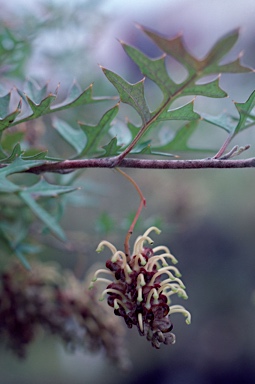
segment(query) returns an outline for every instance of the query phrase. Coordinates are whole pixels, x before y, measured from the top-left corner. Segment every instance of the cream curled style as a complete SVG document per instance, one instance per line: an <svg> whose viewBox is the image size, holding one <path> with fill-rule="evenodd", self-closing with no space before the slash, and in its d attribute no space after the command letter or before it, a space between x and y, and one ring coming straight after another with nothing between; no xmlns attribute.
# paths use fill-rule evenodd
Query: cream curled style
<svg viewBox="0 0 255 384"><path fill-rule="evenodd" d="M113 307L115 315L123 317L128 327L137 326L140 335L145 336L151 342L152 346L158 349L162 343L169 345L175 343L175 335L171 332L173 327L170 317L173 313L180 312L186 317L186 323L190 325L191 319L191 314L181 305L171 305L171 299L174 294L184 299L188 298L182 281L180 272L173 264L178 262L166 246L147 247L145 244L153 245L153 241L148 235L154 230L158 235L161 231L155 227L150 227L143 235L138 237L135 242L131 257L127 255L122 251L117 250L116 247L107 241L103 241L98 245L97 252L101 252L105 246L109 248L112 253L111 258L106 261L106 269L98 269L94 275L89 288L93 288L95 282L102 282L107 284L107 288L102 293L101 301L108 295L107 299L109 306ZM100 277L107 274L107 277Z"/></svg>

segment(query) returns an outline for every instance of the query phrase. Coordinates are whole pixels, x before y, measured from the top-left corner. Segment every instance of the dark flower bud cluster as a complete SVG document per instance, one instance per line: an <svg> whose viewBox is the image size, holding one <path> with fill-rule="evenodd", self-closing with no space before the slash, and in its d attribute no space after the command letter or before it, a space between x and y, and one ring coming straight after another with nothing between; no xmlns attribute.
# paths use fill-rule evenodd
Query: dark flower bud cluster
<svg viewBox="0 0 255 384"><path fill-rule="evenodd" d="M102 241L97 248L98 253L106 246L112 251L112 257L106 263L106 269L98 269L94 276L90 287L91 289L96 281L107 283L107 288L103 291L101 300L108 294L107 302L114 310L115 315L123 317L128 328L132 328L133 325L137 327L140 335L145 336L151 342L152 346L158 349L162 343L169 345L175 343L175 336L171 331L173 327L170 317L174 312L181 312L186 318L186 322L189 324L191 320L191 315L182 305L171 305L171 296L175 294L187 300L184 283L180 279L181 274L178 269L173 265L169 265L167 260L169 260L174 264L178 263L176 259L165 246L160 246L153 248L145 247L144 243L152 244L153 242L149 235L151 231L161 232L155 227L151 227L141 236L136 239L134 246L132 256L128 256L123 252L118 250L110 243L106 241ZM102 273L110 275L111 279L97 276Z"/></svg>
<svg viewBox="0 0 255 384"><path fill-rule="evenodd" d="M105 308L100 304L95 296L96 292L88 291L88 284L78 281L71 272L63 272L55 265L45 265L45 263L32 263L30 272L17 263L15 263L0 276L0 342L6 345L18 356L23 358L26 354L27 346L36 338L39 329L43 327L45 331L60 337L69 350L82 349L92 351L104 350L107 357L123 368L127 368L129 363L124 346L124 329L117 319Z"/></svg>

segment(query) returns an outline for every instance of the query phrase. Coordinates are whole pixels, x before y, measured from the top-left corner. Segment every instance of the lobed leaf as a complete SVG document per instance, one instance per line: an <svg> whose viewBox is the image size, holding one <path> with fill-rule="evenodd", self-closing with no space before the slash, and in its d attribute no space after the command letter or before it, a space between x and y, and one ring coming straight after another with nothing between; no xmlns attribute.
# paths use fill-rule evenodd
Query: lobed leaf
<svg viewBox="0 0 255 384"><path fill-rule="evenodd" d="M200 119L200 115L193 110L194 106L194 100L192 100L192 101L178 108L170 110L163 110L155 120L156 122L168 120L196 120Z"/></svg>
<svg viewBox="0 0 255 384"><path fill-rule="evenodd" d="M188 85L184 88L182 92L182 96L187 95L199 95L207 97L218 98L223 98L228 96L228 95L225 91L220 88L219 83L219 77L211 82L202 84L198 84L192 83Z"/></svg>
<svg viewBox="0 0 255 384"><path fill-rule="evenodd" d="M184 43L181 34L173 38L167 38L157 33L153 32L153 31L142 26L138 26L147 36L151 38L160 49L167 54L173 57L185 67L188 71L189 75L194 74L198 68L200 62L190 54L187 49Z"/></svg>
<svg viewBox="0 0 255 384"><path fill-rule="evenodd" d="M169 96L174 94L178 87L176 83L170 78L167 72L165 64L165 59L166 55L165 54L161 57L157 59L152 59L143 54L142 52L137 49L122 42L121 41L122 46L131 59L137 64L142 74L156 83L161 90L164 96L164 98L168 98Z"/></svg>
<svg viewBox="0 0 255 384"><path fill-rule="evenodd" d="M235 105L239 113L240 117L239 121L234 131L233 130L233 135L235 135L241 131L247 128L247 119L249 123L249 116L251 112L255 106L255 91L253 91L249 97L246 102L242 103L235 103Z"/></svg>
<svg viewBox="0 0 255 384"><path fill-rule="evenodd" d="M108 79L115 87L119 93L121 101L130 105L137 111L141 118L144 125L150 120L151 115L144 96L144 79L134 84L131 84L115 73L105 68L101 68Z"/></svg>
<svg viewBox="0 0 255 384"><path fill-rule="evenodd" d="M117 138L115 137L106 145L105 145L102 147L104 150L105 151L103 155L99 157L109 157L118 155L120 150L122 146L117 144Z"/></svg>
<svg viewBox="0 0 255 384"><path fill-rule="evenodd" d="M100 120L98 124L94 126L82 123L79 123L80 127L86 136L86 141L83 149L78 155L79 157L83 156L87 156L90 154L95 154L101 152L98 148L100 141L108 132L111 126L113 120L117 114L119 110L119 103L106 112Z"/></svg>

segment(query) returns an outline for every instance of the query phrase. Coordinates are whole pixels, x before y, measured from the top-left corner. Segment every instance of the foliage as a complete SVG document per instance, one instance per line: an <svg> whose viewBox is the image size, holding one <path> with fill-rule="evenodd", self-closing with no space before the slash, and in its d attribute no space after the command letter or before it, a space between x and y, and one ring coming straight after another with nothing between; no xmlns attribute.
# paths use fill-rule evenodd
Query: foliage
<svg viewBox="0 0 255 384"><path fill-rule="evenodd" d="M190 147L190 141L203 120L215 127L223 129L227 134L226 140L213 159L226 160L245 151L248 147L235 148L226 155L225 150L232 139L241 132L254 125L255 90L244 103L234 103L238 117L226 114L215 116L195 110L195 97L200 96L208 98L224 98L229 95L220 87L220 74L248 73L253 71L241 63L240 57L230 62L223 61L238 39L238 31L235 30L223 37L214 45L203 59L199 60L189 53L181 36L169 39L145 27L139 27L164 53L158 58L150 58L134 47L122 42L122 47L144 76L141 80L134 84L108 69L102 68L104 74L117 91L117 97L93 96L91 83L84 91L76 82L71 87L63 101L58 102L57 97L59 86L53 91L49 91L48 84L41 84L33 80L28 80L22 88L19 84L15 90L5 90L0 97L0 195L1 203L0 240L3 258L15 254L28 269L30 256L41 251L34 232L34 218L40 219L42 233L49 233L63 241L67 240L60 221L66 204L71 201L65 195L72 192L77 193L76 180L80 174L72 175L74 171L84 167L84 160L94 161L95 166L103 166L106 157L108 167L121 166L121 162L132 154L138 159L152 157L157 167L159 157L163 156L172 157L191 152L196 153L207 151L206 146ZM29 52L28 42L18 40L6 27L0 37L1 67L11 64L10 73L25 61L25 56L15 55L18 49L25 53L24 46ZM97 123L69 121L62 112L75 108L101 104L111 102L111 107L102 114L97 116ZM151 111L146 98L145 83L149 78L161 91L162 97L155 109ZM173 80L174 76L167 69L167 57L171 57L181 64L186 72L186 78L178 83ZM138 126L129 120L120 122L119 113L121 103L127 104L134 109L140 120ZM54 138L56 148L61 139L66 143L60 156L57 150L50 146L50 141L46 135L44 147L40 125L41 121ZM13 43L13 48L8 51L1 42L7 36ZM111 222L106 214L102 216L101 224L108 230ZM51 165L55 165L54 174L47 174ZM172 129L173 122L179 122L179 129ZM66 181L65 174L71 172L71 177Z"/></svg>

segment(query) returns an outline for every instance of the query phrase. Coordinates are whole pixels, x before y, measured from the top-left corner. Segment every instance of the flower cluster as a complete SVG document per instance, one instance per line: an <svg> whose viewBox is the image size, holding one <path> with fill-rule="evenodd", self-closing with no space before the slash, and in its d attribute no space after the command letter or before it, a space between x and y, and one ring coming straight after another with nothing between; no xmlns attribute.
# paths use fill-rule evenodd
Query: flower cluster
<svg viewBox="0 0 255 384"><path fill-rule="evenodd" d="M31 271L25 270L18 262L10 266L0 277L0 341L5 343L17 356L21 357L25 356L27 347L35 338L40 328L57 336L62 340L69 350L73 351L78 348L91 351L104 350L108 358L123 368L128 368L129 362L124 346L124 330L118 319L113 317L111 313L99 303L95 292L89 292L87 282L81 282L70 272L60 270L57 265L53 264L48 265L38 262L31 264Z"/></svg>
<svg viewBox="0 0 255 384"><path fill-rule="evenodd" d="M186 322L189 324L191 320L191 315L182 305L171 305L171 296L175 294L187 300L184 283L180 279L181 275L178 269L173 265L168 265L168 260L174 264L178 262L170 252L168 248L164 246L158 246L154 248L146 247L145 243L152 244L153 242L149 235L152 230L159 234L160 230L155 227L151 227L141 236L136 239L134 246L132 256L127 255L123 252L116 249L114 245L106 241L102 241L97 248L97 252L101 252L105 245L111 250L112 256L106 263L107 269L98 269L94 276L90 288L92 288L97 280L106 283L107 287L102 294L101 301L108 294L108 304L114 308L114 313L118 316L123 317L128 327L137 326L140 335L145 335L154 347L158 349L162 343L167 344L173 344L175 341L175 336L171 331L173 326L169 317L176 312L181 312L186 318ZM109 275L112 279L98 276L102 273Z"/></svg>

